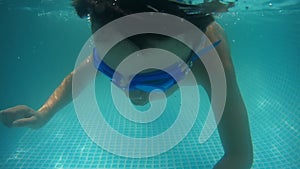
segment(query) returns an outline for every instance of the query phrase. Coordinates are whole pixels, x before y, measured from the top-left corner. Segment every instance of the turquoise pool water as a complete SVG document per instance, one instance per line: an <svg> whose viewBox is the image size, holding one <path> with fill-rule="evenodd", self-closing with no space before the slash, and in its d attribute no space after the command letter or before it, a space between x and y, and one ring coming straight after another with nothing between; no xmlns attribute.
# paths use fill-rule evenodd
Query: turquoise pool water
<svg viewBox="0 0 300 169"><path fill-rule="evenodd" d="M240 1L235 9L228 13L218 16L217 20L224 26L231 43L233 61L236 69L238 80L248 111L254 150L254 159L253 168L300 168L300 105L300 81L299 74L300 52L299 48L300 6L299 2L291 0L287 1L278 1L258 1L248 2ZM65 2L50 0L16 1L0 0L0 34L1 40L0 47L1 51L0 74L1 79L0 94L0 109L20 104L25 104L37 109L48 97L65 76L73 69L77 57L83 45L90 35L89 25L87 21L79 19L69 5L69 1ZM81 127L72 104L61 110L45 127L36 131L28 129L9 129L0 124L1 135L0 144L0 168L145 168L211 168L222 155L223 151L217 131L205 144L199 144L198 137L206 117L205 113L209 107L207 97L200 87L201 97L201 110L191 131L179 144L169 151L154 157L136 159L117 156L106 151L91 141ZM144 131L145 128L127 124L122 121L116 121L113 113L105 113L106 118L114 127L122 132L140 137L146 137L154 134L150 131ZM175 114L166 114L154 132L162 131L173 122ZM169 105L169 111L176 110L176 106ZM103 137L108 137L110 133L103 133Z"/></svg>

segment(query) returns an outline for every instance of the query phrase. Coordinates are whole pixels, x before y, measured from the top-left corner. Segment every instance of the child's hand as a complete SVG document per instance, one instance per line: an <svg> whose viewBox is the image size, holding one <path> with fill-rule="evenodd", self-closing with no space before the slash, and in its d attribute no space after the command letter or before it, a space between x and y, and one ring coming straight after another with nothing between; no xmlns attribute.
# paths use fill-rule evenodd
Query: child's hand
<svg viewBox="0 0 300 169"><path fill-rule="evenodd" d="M27 106L22 105L18 105L20 106L17 106L0 111L0 119L2 123L8 127L29 127L35 129L42 127L48 120L48 118L46 118L46 116L39 112L34 110Z"/></svg>

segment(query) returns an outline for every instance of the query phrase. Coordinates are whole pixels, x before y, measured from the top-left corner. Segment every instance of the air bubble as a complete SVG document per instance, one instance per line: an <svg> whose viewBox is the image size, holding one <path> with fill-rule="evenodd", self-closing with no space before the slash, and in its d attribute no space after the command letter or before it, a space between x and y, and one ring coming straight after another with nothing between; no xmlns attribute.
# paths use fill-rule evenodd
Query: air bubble
<svg viewBox="0 0 300 169"><path fill-rule="evenodd" d="M271 3L268 4L270 8L271 7L274 5Z"/></svg>

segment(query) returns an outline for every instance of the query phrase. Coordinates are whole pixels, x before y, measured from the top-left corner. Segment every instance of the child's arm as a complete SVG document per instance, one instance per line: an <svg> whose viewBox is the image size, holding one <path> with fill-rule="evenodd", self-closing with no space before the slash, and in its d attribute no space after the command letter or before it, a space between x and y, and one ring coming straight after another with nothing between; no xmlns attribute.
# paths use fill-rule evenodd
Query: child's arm
<svg viewBox="0 0 300 169"><path fill-rule="evenodd" d="M222 39L223 43L219 45L216 49L224 66L225 73L227 85L227 96L226 98L225 109L219 124L218 125L219 134L223 145L225 154L223 158L216 164L215 168L221 168L242 169L251 168L252 163L253 159L253 151L251 138L249 124L246 107L244 103L238 86L234 69L230 54L229 44L224 31L221 26L214 22L207 30L207 35L213 42L218 39Z"/></svg>
<svg viewBox="0 0 300 169"><path fill-rule="evenodd" d="M50 120L55 113L72 101L72 79L75 74L83 74L90 71L90 69L95 69L91 57L87 58L78 68L70 73L60 84L49 98L41 107L38 111L36 111L27 106L23 105L16 106L5 110L0 111L0 119L6 126L11 127L21 127L40 128ZM80 76L82 77L86 77L86 79L82 79L82 83L80 85L81 90L86 86L91 79L88 79L92 76Z"/></svg>
<svg viewBox="0 0 300 169"><path fill-rule="evenodd" d="M234 69L232 61L230 55L230 51L228 42L224 31L221 26L216 23L212 23L207 29L206 34L210 41L214 42L218 40L222 40L222 42L216 49L218 53L224 68L225 72L227 88L226 94L227 92L225 107L222 117L218 125L219 133L224 150L225 153L222 159L216 164L214 168L235 169L242 169L251 168L252 163L253 159L253 151L251 138L249 125L246 108L239 90ZM200 73L206 71L202 69L197 71L200 72L199 78L201 79L199 80L210 96L211 92L209 78L207 73Z"/></svg>

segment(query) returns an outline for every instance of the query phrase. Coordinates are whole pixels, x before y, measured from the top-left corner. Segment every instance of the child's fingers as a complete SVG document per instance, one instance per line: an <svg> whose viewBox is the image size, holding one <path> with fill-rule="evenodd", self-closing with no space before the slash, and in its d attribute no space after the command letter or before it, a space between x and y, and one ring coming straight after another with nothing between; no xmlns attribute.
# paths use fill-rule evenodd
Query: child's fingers
<svg viewBox="0 0 300 169"><path fill-rule="evenodd" d="M35 117L34 116L30 116L32 117L20 119L16 120L12 123L13 127L22 127L31 125L34 121Z"/></svg>

